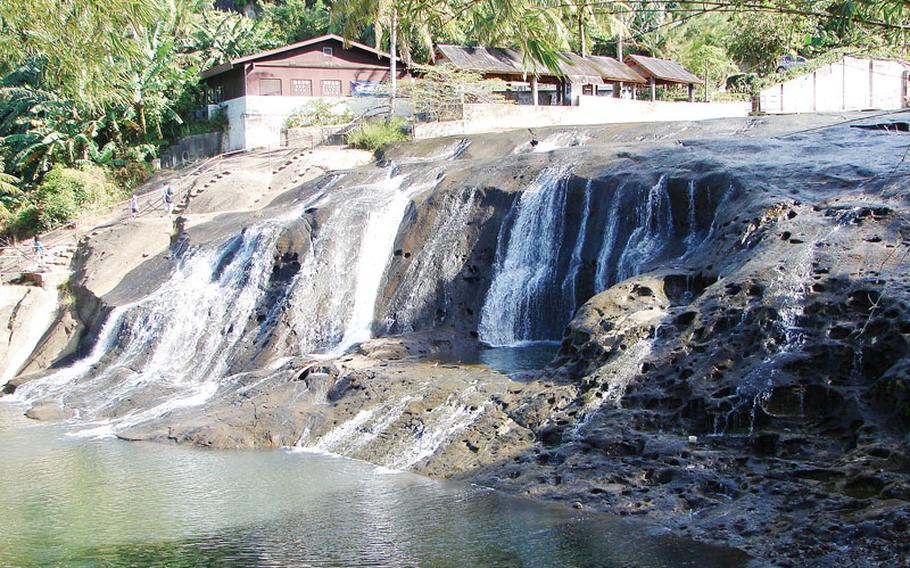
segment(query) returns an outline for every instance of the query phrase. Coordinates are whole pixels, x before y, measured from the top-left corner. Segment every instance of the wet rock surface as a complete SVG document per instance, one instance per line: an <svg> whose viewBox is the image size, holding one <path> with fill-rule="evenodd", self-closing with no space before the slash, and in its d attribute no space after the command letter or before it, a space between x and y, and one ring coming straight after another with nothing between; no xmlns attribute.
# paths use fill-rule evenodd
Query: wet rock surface
<svg viewBox="0 0 910 568"><path fill-rule="evenodd" d="M826 125L843 118L828 116L514 132L395 146L382 155L383 166L321 177L280 195L256 217L231 212L177 230L167 253L138 265L108 292L91 294L94 259L85 244L73 316L86 330L75 336L81 355L106 336L110 347L64 389L39 386L47 373L17 379L32 395L34 418L62 419L72 412L89 413L122 439L184 443L223 448L295 446L328 451L437 477L457 477L500 489L646 520L698 539L740 547L762 561L787 566L900 566L910 554L905 538L910 515L910 361L909 206L903 153L909 140L903 132ZM369 212L400 205L374 199L375 188L387 187L405 197L376 288L371 334L334 353L329 347L350 340L362 295L348 272L367 273L365 244L386 237L376 232L351 241L349 227L371 226ZM464 362L451 354L475 351L491 337L560 341L559 351L546 370L511 372ZM175 293L160 299L160 311L126 310L121 328L104 335L105 317L165 285L206 246L219 247L198 269L224 288L212 296ZM165 337L178 319L156 323L176 302L201 302L206 326L188 332L168 352L204 354L159 362L159 342L137 343L149 324ZM521 306L505 318L483 322L497 293L504 306ZM303 209L279 225L259 229L255 223L285 215ZM219 297L233 303L224 313L215 309Z"/></svg>

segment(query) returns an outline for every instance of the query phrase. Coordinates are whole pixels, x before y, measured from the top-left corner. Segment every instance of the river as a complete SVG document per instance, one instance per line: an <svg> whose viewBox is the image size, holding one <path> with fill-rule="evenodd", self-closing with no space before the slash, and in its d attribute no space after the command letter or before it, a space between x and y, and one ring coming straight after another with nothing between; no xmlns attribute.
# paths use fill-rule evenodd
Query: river
<svg viewBox="0 0 910 568"><path fill-rule="evenodd" d="M21 416L21 406L0 402L0 511L0 565L25 566L360 566L497 567L592 566L615 567L738 566L746 561L740 553L660 535L630 522L505 495L468 484L437 481L330 455L289 451L218 451L158 444L78 437L74 428L33 423Z"/></svg>

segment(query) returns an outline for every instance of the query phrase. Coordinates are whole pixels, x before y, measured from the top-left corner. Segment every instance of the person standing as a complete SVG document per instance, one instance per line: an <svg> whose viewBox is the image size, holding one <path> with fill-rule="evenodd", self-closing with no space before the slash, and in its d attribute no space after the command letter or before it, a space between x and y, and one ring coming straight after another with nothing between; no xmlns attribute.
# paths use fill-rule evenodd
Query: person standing
<svg viewBox="0 0 910 568"><path fill-rule="evenodd" d="M33 241L33 252L36 262L39 267L43 267L45 264L45 249L43 245L40 240L38 235L35 235Z"/></svg>
<svg viewBox="0 0 910 568"><path fill-rule="evenodd" d="M166 183L163 189L163 197L164 207L166 215L170 216L172 214L174 197L173 189L169 183Z"/></svg>
<svg viewBox="0 0 910 568"><path fill-rule="evenodd" d="M130 207L131 215L132 220L135 220L138 216L139 211L139 207L138 198L136 194L131 195Z"/></svg>

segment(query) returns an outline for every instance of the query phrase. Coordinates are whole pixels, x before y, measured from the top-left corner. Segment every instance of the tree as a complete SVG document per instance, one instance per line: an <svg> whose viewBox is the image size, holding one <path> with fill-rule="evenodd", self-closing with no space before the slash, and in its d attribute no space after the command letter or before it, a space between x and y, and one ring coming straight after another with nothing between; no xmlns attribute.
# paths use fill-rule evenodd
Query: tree
<svg viewBox="0 0 910 568"><path fill-rule="evenodd" d="M0 21L2 25L0 44L0 61L4 61L8 71L30 58L41 58L45 63L44 73L47 86L68 98L81 100L92 106L99 107L114 101L122 102L126 99L122 84L121 61L136 54L137 46L132 38L136 30L151 24L163 17L169 7L154 0L4 0L0 4Z"/></svg>
<svg viewBox="0 0 910 568"><path fill-rule="evenodd" d="M269 2L262 5L261 19L267 22L281 36L283 43L291 43L337 31L332 24L327 2L323 0L285 0L281 2Z"/></svg>
<svg viewBox="0 0 910 568"><path fill-rule="evenodd" d="M387 34L391 61L390 80L390 113L394 115L397 87L397 62L399 50L404 61L408 63L412 63L412 48L416 44L432 54L433 46L432 30L442 28L453 21L448 15L449 3L444 0L336 0L332 8L333 24L338 25L346 36L356 36L368 29L373 29L376 48L383 48Z"/></svg>
<svg viewBox="0 0 910 568"><path fill-rule="evenodd" d="M803 44L807 33L811 32L812 24L801 16L766 13L757 14L737 14L732 20L735 31L730 38L728 49L733 58L748 67L761 72L770 72L776 69L780 56L797 50Z"/></svg>

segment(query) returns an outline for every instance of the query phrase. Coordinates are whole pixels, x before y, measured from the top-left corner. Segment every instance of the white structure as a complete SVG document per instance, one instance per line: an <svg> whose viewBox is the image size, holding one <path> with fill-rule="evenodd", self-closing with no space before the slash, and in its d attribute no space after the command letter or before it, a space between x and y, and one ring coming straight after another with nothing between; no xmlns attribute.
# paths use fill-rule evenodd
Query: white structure
<svg viewBox="0 0 910 568"><path fill-rule="evenodd" d="M451 135L480 133L508 129L553 126L592 125L618 123L690 121L749 116L752 103L701 103L630 100L587 95L579 97L578 106L544 106L493 104L465 104L463 120L417 124L414 128L414 137L420 139Z"/></svg>
<svg viewBox="0 0 910 568"><path fill-rule="evenodd" d="M865 58L845 57L840 61L827 65L807 74L773 86L760 92L758 110L767 113L795 113L901 109L908 107L908 75L910 64L901 61Z"/></svg>
<svg viewBox="0 0 910 568"><path fill-rule="evenodd" d="M223 151L246 150L257 148L277 148L287 145L287 119L297 112L306 108L312 101L319 100L333 104L337 112L343 112L345 107L351 109L355 117L373 109L387 108L388 99L384 97L309 97L279 96L244 96L207 107L210 118L217 111L224 112L228 124ZM396 114L408 117L411 113L409 101L399 99L396 104Z"/></svg>

